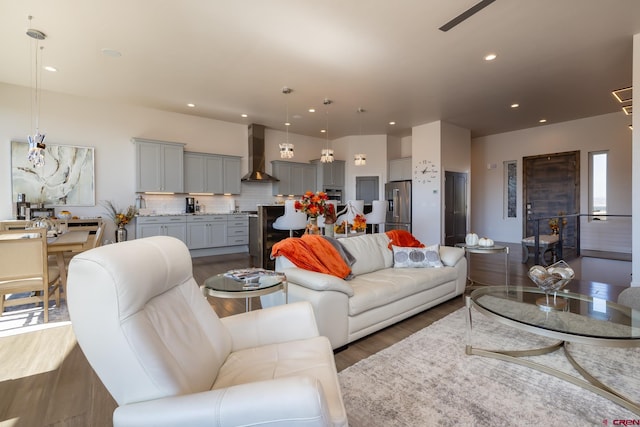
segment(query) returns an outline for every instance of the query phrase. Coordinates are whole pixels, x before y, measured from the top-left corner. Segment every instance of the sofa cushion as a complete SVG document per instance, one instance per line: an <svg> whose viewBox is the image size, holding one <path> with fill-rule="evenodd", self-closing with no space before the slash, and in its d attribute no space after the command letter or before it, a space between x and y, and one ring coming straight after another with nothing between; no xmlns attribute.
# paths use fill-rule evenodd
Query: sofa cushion
<svg viewBox="0 0 640 427"><path fill-rule="evenodd" d="M438 244L423 248L392 246L394 259L394 268L438 268L443 267L439 254L439 245Z"/></svg>
<svg viewBox="0 0 640 427"><path fill-rule="evenodd" d="M441 285L448 282L457 280L457 272L455 268L446 267L442 268L404 268L400 269L392 268L385 269L372 273L357 276L349 282L355 294L349 298L349 315L354 316L371 309L391 303L395 301Z"/></svg>
<svg viewBox="0 0 640 427"><path fill-rule="evenodd" d="M442 263L446 266L455 266L460 259L464 257L465 253L464 249L458 247L446 246L440 246L439 250L440 256Z"/></svg>
<svg viewBox="0 0 640 427"><path fill-rule="evenodd" d="M393 252L386 247L389 243L389 239L385 233L377 233L341 239L340 242L349 253L356 259L355 263L351 266L352 274L356 276L368 273L393 266Z"/></svg>

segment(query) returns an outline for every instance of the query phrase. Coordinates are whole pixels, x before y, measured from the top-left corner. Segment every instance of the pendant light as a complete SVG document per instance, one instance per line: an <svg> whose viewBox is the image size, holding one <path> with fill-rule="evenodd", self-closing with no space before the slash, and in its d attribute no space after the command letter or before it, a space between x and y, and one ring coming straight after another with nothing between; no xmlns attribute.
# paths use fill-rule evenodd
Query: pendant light
<svg viewBox="0 0 640 427"><path fill-rule="evenodd" d="M35 67L32 62L31 73L31 81L32 85L31 96L31 119L30 128L35 130L35 134L28 135L29 147L27 158L35 168L44 166L44 152L46 145L44 144L45 134L41 134L39 130L39 120L41 100L40 86L41 74L41 67L42 51L45 47L39 46L39 42L45 39L46 35L37 29L29 28L26 33L30 37L34 40L30 45L35 47L35 53L34 57ZM40 53L40 63L38 60L38 53ZM27 18L31 21L32 15Z"/></svg>
<svg viewBox="0 0 640 427"><path fill-rule="evenodd" d="M334 160L334 154L333 150L329 148L329 127L328 108L326 108L326 126L325 130L326 146L324 150L322 148L320 161L323 163L332 163ZM323 104L328 107L334 101L324 98Z"/></svg>
<svg viewBox="0 0 640 427"><path fill-rule="evenodd" d="M285 124L286 130L286 139L284 143L279 144L280 153L280 157L284 159L286 158L289 159L294 157L294 145L289 142L289 128L290 124L289 120L288 101L286 104L286 120ZM293 90L287 87L282 88L282 93L286 95L290 94Z"/></svg>
<svg viewBox="0 0 640 427"><path fill-rule="evenodd" d="M366 154L360 153L354 155L354 162L355 166L361 166L366 165ZM360 106L357 110L358 115L359 119L359 134L361 138L362 136L362 114L366 111L361 107Z"/></svg>

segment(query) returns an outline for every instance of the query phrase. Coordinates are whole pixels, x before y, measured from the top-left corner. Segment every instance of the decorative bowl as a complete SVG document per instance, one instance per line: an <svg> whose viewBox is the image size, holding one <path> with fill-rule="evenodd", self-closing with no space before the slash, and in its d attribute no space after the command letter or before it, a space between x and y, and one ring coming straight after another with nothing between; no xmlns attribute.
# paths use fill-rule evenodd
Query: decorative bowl
<svg viewBox="0 0 640 427"><path fill-rule="evenodd" d="M60 211L58 215L58 218L66 221L72 218L72 216L71 212L62 210L64 211Z"/></svg>
<svg viewBox="0 0 640 427"><path fill-rule="evenodd" d="M535 265L529 269L528 276L536 285L546 293L558 291L568 284L575 276L574 271L565 261L561 260L545 268L545 267L539 265Z"/></svg>

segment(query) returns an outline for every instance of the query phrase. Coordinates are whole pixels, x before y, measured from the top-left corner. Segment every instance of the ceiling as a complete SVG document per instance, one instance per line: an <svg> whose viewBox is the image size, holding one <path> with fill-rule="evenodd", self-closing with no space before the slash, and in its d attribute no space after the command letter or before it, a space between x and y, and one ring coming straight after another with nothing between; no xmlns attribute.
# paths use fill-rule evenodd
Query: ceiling
<svg viewBox="0 0 640 427"><path fill-rule="evenodd" d="M288 106L292 133L319 137L328 120L330 138L361 134L408 135L413 126L440 120L470 129L474 137L539 126L541 117L549 124L613 112L622 110L610 91L632 85L632 36L640 31L640 0L498 0L446 33L438 28L480 0L334 0L312 1L290 0L161 0L0 0L0 82L30 87L31 39L24 33L29 26L47 34L42 64L56 66L57 73L43 72L42 87L46 90L239 123L259 123L282 131ZM105 55L101 49L112 49L121 53L120 57ZM488 53L498 54L493 62L482 59ZM284 86L294 89L288 96L281 93ZM322 104L326 97L334 102L329 107ZM46 95L42 107L46 112Z"/></svg>

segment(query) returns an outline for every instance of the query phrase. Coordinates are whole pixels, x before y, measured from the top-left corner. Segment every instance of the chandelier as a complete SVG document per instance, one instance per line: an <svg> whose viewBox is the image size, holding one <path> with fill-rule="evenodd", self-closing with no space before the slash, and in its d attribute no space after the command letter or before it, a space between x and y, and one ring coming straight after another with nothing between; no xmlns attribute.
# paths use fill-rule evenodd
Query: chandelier
<svg viewBox="0 0 640 427"><path fill-rule="evenodd" d="M286 120L285 124L286 130L286 139L284 143L280 143L279 146L280 153L280 157L284 159L285 158L289 159L294 157L294 145L289 142L289 127L291 124L289 120L288 101L286 107ZM286 95L290 94L293 90L287 87L282 88L282 93Z"/></svg>
<svg viewBox="0 0 640 427"><path fill-rule="evenodd" d="M40 86L41 74L40 65L38 59L38 53L40 53L40 61L41 63L43 46L39 46L39 42L45 39L46 35L37 29L29 28L26 33L30 37L35 41L30 45L35 46L34 65L32 62L31 75L32 90L31 93L31 129L35 128L35 134L28 135L29 147L27 158L35 168L44 166L45 160L44 156L46 145L44 144L45 134L41 134L39 130L39 120L41 100ZM31 21L32 15L27 18Z"/></svg>
<svg viewBox="0 0 640 427"><path fill-rule="evenodd" d="M328 107L326 113L326 125L325 132L326 144L326 148L322 149L320 161L323 163L332 163L334 160L334 154L333 150L329 148L329 128ZM325 99L323 102L325 106L328 106L334 102L329 99Z"/></svg>

